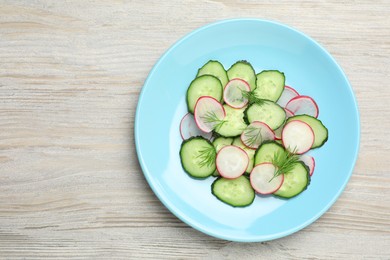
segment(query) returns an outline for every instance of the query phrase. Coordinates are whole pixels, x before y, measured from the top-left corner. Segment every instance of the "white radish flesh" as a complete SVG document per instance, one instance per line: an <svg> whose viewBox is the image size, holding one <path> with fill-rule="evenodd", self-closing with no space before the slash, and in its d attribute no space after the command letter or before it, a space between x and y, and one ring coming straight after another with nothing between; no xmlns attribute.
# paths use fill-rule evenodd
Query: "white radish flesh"
<svg viewBox="0 0 390 260"><path fill-rule="evenodd" d="M226 115L222 104L212 97L208 96L202 96L197 100L194 111L194 115L195 121L199 129L204 132L209 133L219 124L220 124L223 119Z"/></svg>
<svg viewBox="0 0 390 260"><path fill-rule="evenodd" d="M248 103L248 99L243 96L243 91L249 92L250 90L250 85L245 81L241 79L236 78L231 80L230 80L224 88L223 97L226 104L234 108L242 108Z"/></svg>
<svg viewBox="0 0 390 260"><path fill-rule="evenodd" d="M246 152L242 149L233 145L229 145L224 147L217 153L216 160L216 166L218 171L222 177L230 179L238 178L240 176L244 173L248 166L249 158Z"/></svg>
<svg viewBox="0 0 390 260"><path fill-rule="evenodd" d="M282 174L275 176L275 171L276 173L277 169L272 163L265 162L267 163L261 163L254 167L250 174L250 181L253 188L256 192L264 195L271 194L275 192L280 188L283 183L284 179L284 174Z"/></svg>
<svg viewBox="0 0 390 260"><path fill-rule="evenodd" d="M277 102L277 104L281 106L281 107L285 107L288 102L293 98L299 95L297 91L291 87L287 86L286 85L280 97Z"/></svg>
<svg viewBox="0 0 390 260"><path fill-rule="evenodd" d="M289 101L286 106L287 109L291 111L294 115L299 115L304 114L312 116L316 118L318 117L319 111L318 107L314 99L308 96L297 96Z"/></svg>
<svg viewBox="0 0 390 260"><path fill-rule="evenodd" d="M300 156L300 159L307 167L308 165L309 171L310 176L312 176L314 171L315 165L315 161L314 157L311 156L306 154L304 154Z"/></svg>
<svg viewBox="0 0 390 260"><path fill-rule="evenodd" d="M180 134L183 140L187 140L191 137L197 136L201 136L209 140L211 139L212 135L212 133L206 133L200 130L197 125L194 119L194 117L191 113L187 113L182 119L180 123Z"/></svg>
<svg viewBox="0 0 390 260"><path fill-rule="evenodd" d="M302 154L308 151L312 146L314 142L314 133L311 127L306 123L299 120L295 120L290 122L285 125L282 131L282 142L285 148L291 152L297 154Z"/></svg>
<svg viewBox="0 0 390 260"><path fill-rule="evenodd" d="M241 135L241 140L243 144L249 148L253 149L257 149L260 145L262 142L275 139L275 135L273 130L266 124L262 122L258 121L254 121L249 125L245 128Z"/></svg>

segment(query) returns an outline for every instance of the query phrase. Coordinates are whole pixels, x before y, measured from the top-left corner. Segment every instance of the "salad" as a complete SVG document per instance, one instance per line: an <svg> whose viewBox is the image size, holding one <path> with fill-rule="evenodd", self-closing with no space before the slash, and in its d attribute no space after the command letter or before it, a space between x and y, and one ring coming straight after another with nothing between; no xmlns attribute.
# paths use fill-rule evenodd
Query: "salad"
<svg viewBox="0 0 390 260"><path fill-rule="evenodd" d="M299 94L294 88L285 85L285 74L277 70L264 70L256 74L251 64L246 61L237 61L227 71L219 61L210 60L199 69L195 78L190 84L186 93L187 113L180 122L180 133L183 140L180 150L180 157L183 170L194 179L216 178L211 186L211 193L221 201L234 207L244 207L252 204L257 194L275 196L288 199L296 196L308 188L315 166L315 159L306 152L323 146L328 139L328 130L318 118L319 110L314 98Z"/></svg>

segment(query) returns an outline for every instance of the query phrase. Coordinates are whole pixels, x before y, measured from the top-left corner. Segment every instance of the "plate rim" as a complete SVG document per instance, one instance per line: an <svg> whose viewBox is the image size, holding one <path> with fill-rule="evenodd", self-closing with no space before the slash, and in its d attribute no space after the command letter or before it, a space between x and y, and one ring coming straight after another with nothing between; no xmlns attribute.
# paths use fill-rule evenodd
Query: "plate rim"
<svg viewBox="0 0 390 260"><path fill-rule="evenodd" d="M150 187L155 195L164 206L175 216L189 226L214 238L237 242L263 242L281 238L292 234L312 224L331 208L331 207L342 194L351 177L357 161L360 149L361 127L359 108L355 94L349 81L344 71L332 55L320 44L312 38L304 33L294 28L282 23L276 21L256 18L235 18L231 19L225 19L210 23L197 28L186 34L173 43L161 56L151 69L144 83L140 92L136 108L134 124L134 136L136 152L139 164L144 175ZM228 23L240 23L240 22L263 23L279 26L289 30L299 35L312 43L322 51L334 64L340 72L348 87L348 91L351 95L356 115L357 133L356 145L349 171L340 188L324 207L309 219L294 227L281 232L266 236L262 235L238 238L233 235L226 235L206 229L199 225L177 207L164 197L161 188L153 182L152 174L147 171L141 150L141 144L138 136L140 112L144 98L145 92L149 82L160 65L169 54L179 45L195 34L212 27L222 25Z"/></svg>

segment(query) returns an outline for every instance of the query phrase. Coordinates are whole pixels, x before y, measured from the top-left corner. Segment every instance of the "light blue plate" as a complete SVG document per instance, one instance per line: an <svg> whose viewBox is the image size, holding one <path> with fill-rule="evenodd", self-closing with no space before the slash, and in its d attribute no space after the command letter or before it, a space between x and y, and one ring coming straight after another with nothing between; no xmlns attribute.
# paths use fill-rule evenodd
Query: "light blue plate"
<svg viewBox="0 0 390 260"><path fill-rule="evenodd" d="M358 109L354 95L348 80L339 66L329 53L313 40L302 33L279 23L253 19L238 19L219 22L198 29L181 39L164 54L151 71L142 90L137 108L135 122L135 142L140 165L151 188L166 207L180 219L197 230L218 238L234 241L249 242L272 240L291 234L305 227L320 217L339 197L350 177L358 154L360 129ZM310 153L316 158L316 168L309 188L298 196L288 201L271 197L257 197L252 205L245 208L233 208L216 199L211 193L211 184L214 178L203 180L193 180L183 170L180 163L179 152L182 141L179 132L179 122L186 113L185 95L188 85L194 78L199 68L210 59L221 61L227 70L237 60L247 60L252 64L256 72L266 69L276 69L284 72L286 76L286 84L296 89L299 93L313 97L319 106L319 118L329 129L329 140L324 146Z"/></svg>

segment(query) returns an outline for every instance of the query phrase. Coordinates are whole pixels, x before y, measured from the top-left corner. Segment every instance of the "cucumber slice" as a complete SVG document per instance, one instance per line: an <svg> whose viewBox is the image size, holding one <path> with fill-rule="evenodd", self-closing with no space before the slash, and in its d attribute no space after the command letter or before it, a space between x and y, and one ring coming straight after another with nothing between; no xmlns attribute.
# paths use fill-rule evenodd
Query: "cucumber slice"
<svg viewBox="0 0 390 260"><path fill-rule="evenodd" d="M275 135L275 139L277 140L281 140L282 138L282 131L286 122L283 124L278 128L274 131ZM286 118L287 120L290 116L291 117L295 115L289 110L285 108L284 109L286 114Z"/></svg>
<svg viewBox="0 0 390 260"><path fill-rule="evenodd" d="M254 201L255 197L255 193L247 177L243 176L233 179L219 178L214 181L211 188L213 195L223 202L234 207L244 207L250 205Z"/></svg>
<svg viewBox="0 0 390 260"><path fill-rule="evenodd" d="M243 144L240 137L235 137L232 144L241 148L246 152L249 158L249 161L248 166L246 170L246 174L247 172L248 174L252 171L254 163L254 157L256 150L248 148L248 147Z"/></svg>
<svg viewBox="0 0 390 260"><path fill-rule="evenodd" d="M213 174L216 169L215 161L216 153L214 146L212 145L210 141L202 137L193 137L182 142L180 152L181 163L185 172L189 174L191 177L203 179Z"/></svg>
<svg viewBox="0 0 390 260"><path fill-rule="evenodd" d="M250 89L253 90L256 88L256 75L254 70L252 66L249 62L245 61L239 61L234 64L228 69L227 73L229 80L231 80L237 78L244 80L250 85Z"/></svg>
<svg viewBox="0 0 390 260"><path fill-rule="evenodd" d="M264 143L259 147L254 156L254 165L257 165L265 162L269 162L272 163L273 161L274 155L277 153L283 153L285 150L283 146L275 141L270 141Z"/></svg>
<svg viewBox="0 0 390 260"><path fill-rule="evenodd" d="M220 135L224 137L234 137L240 135L242 132L246 127L247 126L244 120L244 112L245 108L240 109L236 109L231 107L227 105L223 105L226 115L224 119L223 118L224 123L215 129L215 132Z"/></svg>
<svg viewBox="0 0 390 260"><path fill-rule="evenodd" d="M225 146L230 145L233 143L233 138L228 138L224 137L220 136L222 137L218 137L213 140L212 144L214 145L216 152L220 152L218 151Z"/></svg>
<svg viewBox="0 0 390 260"><path fill-rule="evenodd" d="M314 133L314 142L311 148L312 149L320 147L328 140L328 130L319 119L316 118L308 115L297 115L292 117L288 118L286 123L290 122L294 120L299 120L304 122L308 124L312 129Z"/></svg>
<svg viewBox="0 0 390 260"><path fill-rule="evenodd" d="M256 87L254 92L258 98L265 99L276 102L282 94L285 84L285 74L277 70L267 70L259 73L256 77Z"/></svg>
<svg viewBox="0 0 390 260"><path fill-rule="evenodd" d="M283 145L281 138L280 140L276 139L275 139L275 142L281 145Z"/></svg>
<svg viewBox="0 0 390 260"><path fill-rule="evenodd" d="M290 173L284 174L284 180L282 186L273 194L279 197L286 198L291 198L299 194L305 190L308 186L310 182L310 177L308 167L302 162L298 162L294 164L294 167Z"/></svg>
<svg viewBox="0 0 390 260"><path fill-rule="evenodd" d="M258 121L263 122L269 126L273 130L279 128L285 121L286 117L286 113L284 109L272 101L265 100L260 104L255 103L249 106L245 111L245 118L248 124L252 123L254 121Z"/></svg>
<svg viewBox="0 0 390 260"><path fill-rule="evenodd" d="M187 90L186 98L188 110L190 113L194 113L194 108L197 101L201 96L209 96L215 98L217 101L222 102L223 94L223 89L221 83L219 79L213 76L209 75L204 75L194 79L191 83Z"/></svg>
<svg viewBox="0 0 390 260"><path fill-rule="evenodd" d="M204 75L211 75L217 77L220 81L223 88L226 85L228 81L228 77L226 71L223 66L220 62L214 60L210 60L205 64L198 70L197 77Z"/></svg>

